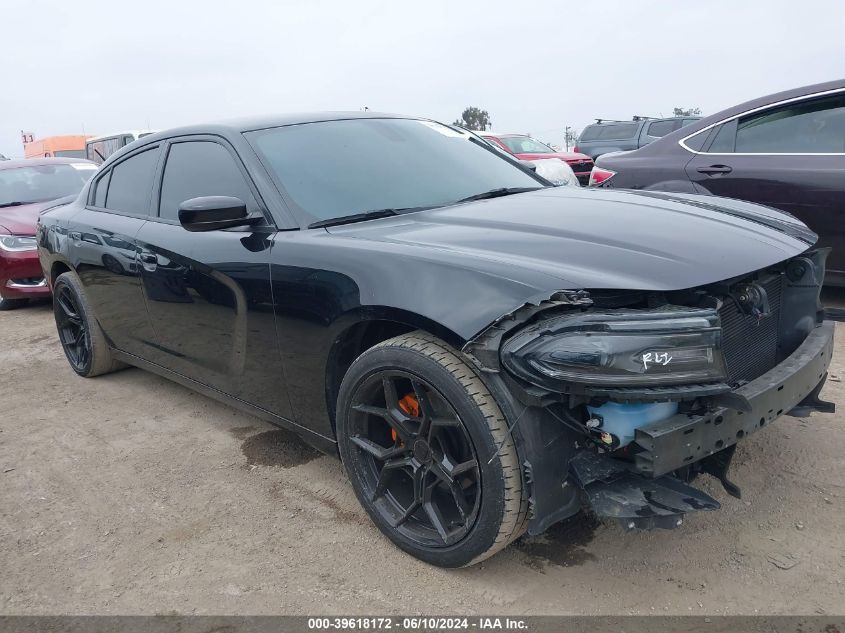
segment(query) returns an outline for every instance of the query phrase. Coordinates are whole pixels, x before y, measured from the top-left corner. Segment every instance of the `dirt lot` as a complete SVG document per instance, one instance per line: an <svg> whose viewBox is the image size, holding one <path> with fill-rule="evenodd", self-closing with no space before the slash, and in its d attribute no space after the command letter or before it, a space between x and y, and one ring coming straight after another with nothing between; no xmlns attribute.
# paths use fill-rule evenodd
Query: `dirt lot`
<svg viewBox="0 0 845 633"><path fill-rule="evenodd" d="M845 412L803 420L784 418L741 444L731 475L743 488L745 500L732 499L709 477L701 485L724 505L720 512L691 515L679 531L626 534L613 525L597 525L580 519L556 526L543 538L525 539L478 567L450 572L431 567L405 556L376 531L356 502L338 461L313 451L287 433L150 374L134 369L91 380L78 379L68 367L58 344L49 303L0 315L0 614L73 613L227 613L244 614L367 613L650 614L715 614L844 613L845 520ZM840 329L833 375L823 396L845 404L845 343Z"/></svg>

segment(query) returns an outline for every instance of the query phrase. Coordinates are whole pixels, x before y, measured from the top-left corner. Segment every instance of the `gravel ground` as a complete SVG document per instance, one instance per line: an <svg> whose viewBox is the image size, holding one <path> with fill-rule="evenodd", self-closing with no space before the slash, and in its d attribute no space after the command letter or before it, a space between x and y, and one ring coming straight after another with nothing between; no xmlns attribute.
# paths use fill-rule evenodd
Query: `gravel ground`
<svg viewBox="0 0 845 633"><path fill-rule="evenodd" d="M800 420L786 417L740 444L731 475L744 491L743 501L727 496L713 479L703 477L701 485L724 505L722 511L690 515L680 530L626 534L616 527L578 518L556 526L541 538L524 539L478 567L454 571L433 568L404 555L377 532L357 503L338 461L315 452L286 432L135 368L89 381L74 376L59 348L49 303L0 314L0 614L151 614L155 613L270 614L498 613L503 614L844 614L845 570L845 439L842 413ZM832 377L822 397L842 403L845 350L840 326Z"/></svg>

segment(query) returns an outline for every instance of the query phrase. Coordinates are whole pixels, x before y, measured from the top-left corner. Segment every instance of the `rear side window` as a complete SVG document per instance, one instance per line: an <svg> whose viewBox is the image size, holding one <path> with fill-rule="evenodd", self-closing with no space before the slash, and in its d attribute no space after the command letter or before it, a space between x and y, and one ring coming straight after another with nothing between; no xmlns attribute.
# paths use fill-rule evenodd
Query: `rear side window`
<svg viewBox="0 0 845 633"><path fill-rule="evenodd" d="M736 153L845 153L845 96L835 96L792 104L740 119L737 127L736 138Z"/></svg>
<svg viewBox="0 0 845 633"><path fill-rule="evenodd" d="M602 140L618 140L632 138L637 134L639 124L638 122L627 123L599 124L589 126L585 129L580 138L579 141Z"/></svg>
<svg viewBox="0 0 845 633"><path fill-rule="evenodd" d="M177 221L179 204L189 199L205 196L230 196L238 198L246 204L249 211L255 210L256 204L242 173L234 159L227 149L218 143L210 141L191 141L172 144L170 148L163 176L159 208L159 217Z"/></svg>
<svg viewBox="0 0 845 633"><path fill-rule="evenodd" d="M582 132L579 138L579 141L589 141L598 139L601 132L601 127L597 125L588 125Z"/></svg>
<svg viewBox="0 0 845 633"><path fill-rule="evenodd" d="M134 155L111 168L111 175L105 202L105 208L116 211L141 215L146 215L148 211L148 203L158 156L158 147Z"/></svg>
<svg viewBox="0 0 845 633"><path fill-rule="evenodd" d="M668 120L666 121L656 121L649 124L646 132L648 136L659 138L679 128L680 121L676 120Z"/></svg>

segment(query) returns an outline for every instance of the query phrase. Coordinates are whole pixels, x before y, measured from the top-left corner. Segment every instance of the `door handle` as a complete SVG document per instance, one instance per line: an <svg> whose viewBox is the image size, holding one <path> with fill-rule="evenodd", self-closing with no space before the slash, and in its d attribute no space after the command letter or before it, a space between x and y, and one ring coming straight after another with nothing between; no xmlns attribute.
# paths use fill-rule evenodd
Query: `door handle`
<svg viewBox="0 0 845 633"><path fill-rule="evenodd" d="M156 255L151 253L140 253L139 258L141 262L144 269L149 272L153 272L156 270L158 262Z"/></svg>
<svg viewBox="0 0 845 633"><path fill-rule="evenodd" d="M697 172L705 174L726 174L732 171L732 167L725 165L711 165L697 168Z"/></svg>

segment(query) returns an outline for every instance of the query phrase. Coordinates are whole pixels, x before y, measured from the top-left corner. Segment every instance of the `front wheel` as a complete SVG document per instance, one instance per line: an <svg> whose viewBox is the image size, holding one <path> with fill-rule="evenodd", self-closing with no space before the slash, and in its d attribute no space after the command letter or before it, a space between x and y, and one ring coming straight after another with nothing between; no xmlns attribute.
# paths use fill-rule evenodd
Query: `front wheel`
<svg viewBox="0 0 845 633"><path fill-rule="evenodd" d="M500 551L525 531L527 516L527 496L514 442L500 408L472 368L447 343L420 331L392 338L364 352L351 366L342 382L338 399L337 432L341 456L359 501L382 532L403 550L426 562L443 567L459 567L477 563Z"/></svg>
<svg viewBox="0 0 845 633"><path fill-rule="evenodd" d="M28 303L28 299L10 299L4 298L0 295L0 311L14 310L23 306Z"/></svg>

